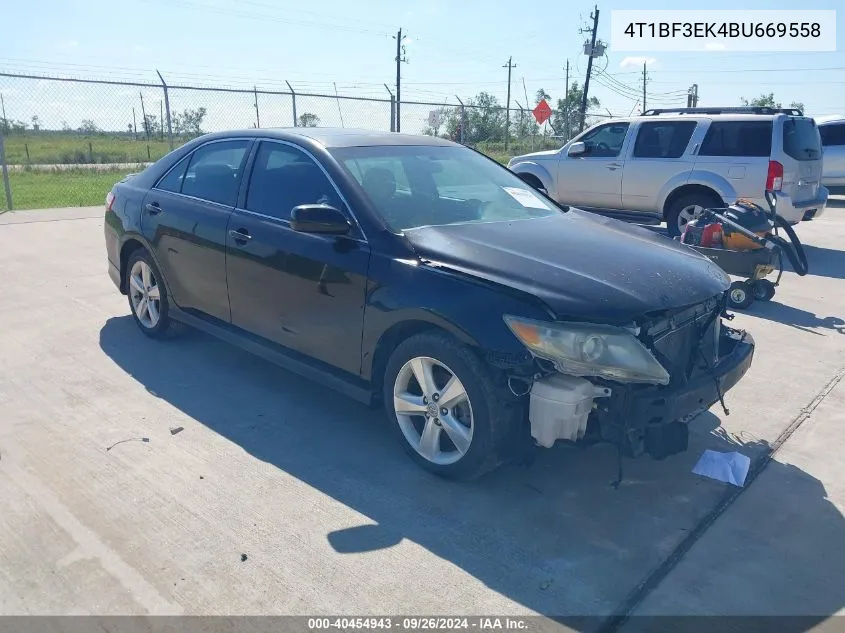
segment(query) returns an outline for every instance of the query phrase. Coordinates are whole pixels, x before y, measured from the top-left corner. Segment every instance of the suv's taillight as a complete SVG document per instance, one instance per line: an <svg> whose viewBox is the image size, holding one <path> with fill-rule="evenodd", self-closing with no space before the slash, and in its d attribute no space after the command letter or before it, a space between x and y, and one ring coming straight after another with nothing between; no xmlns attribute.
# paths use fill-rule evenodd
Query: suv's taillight
<svg viewBox="0 0 845 633"><path fill-rule="evenodd" d="M783 181L784 169L782 164L776 161L769 161L766 184L766 190L771 191L780 191L782 187Z"/></svg>
<svg viewBox="0 0 845 633"><path fill-rule="evenodd" d="M114 193L111 191L109 191L105 199L107 210L111 212L115 199Z"/></svg>

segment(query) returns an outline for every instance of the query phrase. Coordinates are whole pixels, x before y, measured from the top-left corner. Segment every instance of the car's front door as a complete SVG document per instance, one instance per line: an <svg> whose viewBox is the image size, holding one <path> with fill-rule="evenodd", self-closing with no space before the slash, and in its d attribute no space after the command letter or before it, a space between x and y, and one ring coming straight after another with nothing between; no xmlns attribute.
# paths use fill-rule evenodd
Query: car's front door
<svg viewBox="0 0 845 633"><path fill-rule="evenodd" d="M210 142L201 146L174 166L146 195L142 212L141 231L152 246L157 261L168 284L173 301L181 308L198 311L228 322L230 317L225 264L226 230L236 201L244 164L251 141L247 139L229 139Z"/></svg>
<svg viewBox="0 0 845 633"><path fill-rule="evenodd" d="M254 155L248 187L229 223L227 247L227 278L233 325L354 374L359 374L361 359L361 340L370 249L341 195L314 158L297 146L279 141L262 141ZM310 203L326 203L343 210L354 225L348 237L294 232L289 223L293 207Z"/></svg>
<svg viewBox="0 0 845 633"><path fill-rule="evenodd" d="M625 122L617 122L595 127L580 139L585 145L584 153L577 155L569 155L566 150L562 151L558 162L556 186L558 200L565 204L594 208L615 209L621 208L622 177L624 162L625 143L629 124Z"/></svg>

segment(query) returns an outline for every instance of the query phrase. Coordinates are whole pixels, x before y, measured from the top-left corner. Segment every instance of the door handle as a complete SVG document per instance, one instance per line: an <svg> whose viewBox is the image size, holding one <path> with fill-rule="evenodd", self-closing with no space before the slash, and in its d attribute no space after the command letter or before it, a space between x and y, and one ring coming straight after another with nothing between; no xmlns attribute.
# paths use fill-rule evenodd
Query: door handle
<svg viewBox="0 0 845 633"><path fill-rule="evenodd" d="M158 202L150 202L145 207L146 211L151 215L157 215L163 211Z"/></svg>
<svg viewBox="0 0 845 633"><path fill-rule="evenodd" d="M621 168L623 164L617 163L611 163L606 165L607 168L611 170L615 170Z"/></svg>
<svg viewBox="0 0 845 633"><path fill-rule="evenodd" d="M246 243L253 238L246 229L239 229L237 230L230 230L229 235L233 238L235 242L242 245Z"/></svg>

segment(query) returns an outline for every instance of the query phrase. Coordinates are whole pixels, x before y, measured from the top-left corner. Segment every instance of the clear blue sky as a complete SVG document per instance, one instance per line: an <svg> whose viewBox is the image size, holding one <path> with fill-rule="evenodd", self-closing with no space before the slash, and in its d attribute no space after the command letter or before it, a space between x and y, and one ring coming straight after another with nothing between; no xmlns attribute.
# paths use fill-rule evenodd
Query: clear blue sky
<svg viewBox="0 0 845 633"><path fill-rule="evenodd" d="M582 82L586 64L579 27L584 25L594 4L583 2L546 2L414 0L315 1L310 3L266 0L159 0L89 1L31 0L5 3L0 51L0 71L83 77L154 81L156 67L172 82L279 88L287 79L300 91L334 92L334 81L342 94L387 96L382 83L394 84L395 75L393 35L401 25L411 39L407 47L408 64L403 65L403 99L455 101L454 94L467 98L484 89L505 100L507 70L501 66L513 55L513 98L524 104L523 77L530 101L541 86L555 98L563 93L565 60L570 59L572 78ZM699 85L700 105L739 104L740 97L772 92L785 105L792 101L804 102L810 115L845 114L845 50L842 32L845 7L835 0L811 0L800 7L839 10L837 53L614 53L613 44L598 65L629 89L592 83L592 92L612 114L626 114L639 108L636 98L617 94L641 91L642 56L649 58L649 106L686 103L683 93L693 82ZM678 2L600 2L599 38L608 39L612 9L677 9ZM796 4L779 0L710 1L690 3L683 8L790 9ZM15 94L28 91L0 81L0 87L14 107ZM57 100L53 106L60 109L68 100Z"/></svg>

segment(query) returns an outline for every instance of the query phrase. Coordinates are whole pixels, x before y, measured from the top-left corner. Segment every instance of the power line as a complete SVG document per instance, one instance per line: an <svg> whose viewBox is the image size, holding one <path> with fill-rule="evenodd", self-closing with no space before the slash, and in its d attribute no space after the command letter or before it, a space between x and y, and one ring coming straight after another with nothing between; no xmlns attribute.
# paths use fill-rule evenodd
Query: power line
<svg viewBox="0 0 845 633"><path fill-rule="evenodd" d="M774 72L778 73L791 72L813 72L836 71L845 70L845 66L840 66L836 67L810 68L778 68L734 69L705 69L692 71L688 70L660 70L660 74L689 74L690 72L701 73L735 73ZM627 71L615 74L619 74L639 75L641 71Z"/></svg>

